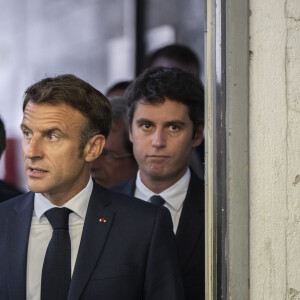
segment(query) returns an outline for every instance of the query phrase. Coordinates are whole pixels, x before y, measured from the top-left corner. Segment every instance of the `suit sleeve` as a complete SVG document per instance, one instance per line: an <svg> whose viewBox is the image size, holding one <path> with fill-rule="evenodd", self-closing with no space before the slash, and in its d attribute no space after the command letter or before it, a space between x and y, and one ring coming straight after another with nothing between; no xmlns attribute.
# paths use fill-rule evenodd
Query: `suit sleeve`
<svg viewBox="0 0 300 300"><path fill-rule="evenodd" d="M161 300L165 299L180 300L185 299L180 271L177 249L170 213L165 207L160 207L158 211L152 234L150 245L145 277L144 298L146 300Z"/></svg>

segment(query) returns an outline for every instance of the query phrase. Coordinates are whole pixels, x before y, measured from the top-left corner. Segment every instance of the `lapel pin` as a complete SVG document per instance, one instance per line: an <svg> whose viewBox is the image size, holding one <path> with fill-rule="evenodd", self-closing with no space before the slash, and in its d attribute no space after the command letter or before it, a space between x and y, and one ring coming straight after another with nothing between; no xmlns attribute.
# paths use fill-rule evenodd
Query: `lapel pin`
<svg viewBox="0 0 300 300"><path fill-rule="evenodd" d="M100 217L99 222L101 222L105 223L106 221L106 219L102 218L101 219Z"/></svg>

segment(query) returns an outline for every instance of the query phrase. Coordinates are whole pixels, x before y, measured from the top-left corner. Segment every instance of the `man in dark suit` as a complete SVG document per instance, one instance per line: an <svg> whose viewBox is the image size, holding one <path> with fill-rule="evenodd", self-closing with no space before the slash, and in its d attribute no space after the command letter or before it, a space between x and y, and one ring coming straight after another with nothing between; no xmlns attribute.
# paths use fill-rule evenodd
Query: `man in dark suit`
<svg viewBox="0 0 300 300"><path fill-rule="evenodd" d="M24 167L30 192L0 204L0 299L40 299L44 300L109 299L139 300L184 299L181 277L170 215L167 209L144 203L135 198L110 191L91 181L89 164L100 155L111 125L111 108L109 102L102 94L87 83L72 75L63 75L41 80L26 90L23 106L23 117L21 128L23 135L23 151Z"/></svg>
<svg viewBox="0 0 300 300"><path fill-rule="evenodd" d="M23 193L15 187L9 183L2 180L0 180L0 202L2 202L6 200L21 194ZM0 117L0 159L6 147L6 133L3 121L2 121Z"/></svg>
<svg viewBox="0 0 300 300"><path fill-rule="evenodd" d="M116 186L112 187L113 190L137 197L150 203L161 195L161 203L169 209L172 215L174 230L176 234L186 298L190 300L205 299L205 256L204 207L204 183L189 167L189 160L192 149L200 144L203 138L204 114L204 93L203 86L196 77L189 73L176 68L155 67L146 70L129 86L125 94L128 102L129 110L130 138L133 143L133 151L139 166L139 170L136 177L131 180Z"/></svg>

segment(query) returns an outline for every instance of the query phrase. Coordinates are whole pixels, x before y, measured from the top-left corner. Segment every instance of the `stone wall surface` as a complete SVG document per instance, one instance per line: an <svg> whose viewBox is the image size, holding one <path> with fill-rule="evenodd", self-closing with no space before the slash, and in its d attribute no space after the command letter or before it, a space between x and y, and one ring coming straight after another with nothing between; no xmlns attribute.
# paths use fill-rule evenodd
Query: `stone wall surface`
<svg viewBox="0 0 300 300"><path fill-rule="evenodd" d="M299 236L300 196L300 84L300 2L296 0L261 1L255 0L250 0L250 105L249 109L250 129L250 231L250 299L300 299L300 240Z"/></svg>

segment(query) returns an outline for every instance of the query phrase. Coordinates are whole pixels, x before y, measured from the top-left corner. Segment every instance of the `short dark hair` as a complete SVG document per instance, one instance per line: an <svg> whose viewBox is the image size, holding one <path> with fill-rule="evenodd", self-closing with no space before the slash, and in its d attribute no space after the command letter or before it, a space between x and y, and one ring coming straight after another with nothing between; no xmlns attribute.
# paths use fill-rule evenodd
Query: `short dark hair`
<svg viewBox="0 0 300 300"><path fill-rule="evenodd" d="M172 44L168 45L158 49L146 56L144 64L144 69L146 69L152 67L154 63L158 58L163 57L168 58L176 61L191 68L192 67L196 70L192 73L196 76L199 77L200 69L201 67L200 62L195 52L190 48L184 45L178 44Z"/></svg>
<svg viewBox="0 0 300 300"><path fill-rule="evenodd" d="M64 103L78 110L87 118L87 122L82 131L79 147L81 153L90 138L97 134L103 134L107 139L111 126L111 106L107 98L100 92L90 85L90 84L75 76L70 74L65 74L59 76L46 78L28 87L25 93L23 105L23 111L24 111L28 102L31 101L36 104L45 103L53 105Z"/></svg>
<svg viewBox="0 0 300 300"><path fill-rule="evenodd" d="M6 147L6 133L4 124L1 118L0 119L0 158L3 153Z"/></svg>
<svg viewBox="0 0 300 300"><path fill-rule="evenodd" d="M120 90L124 90L125 92L126 88L133 82L130 80L126 80L128 81L123 80L125 81L119 81L115 83L108 88L106 92L106 94L109 98L110 94L111 94L115 92Z"/></svg>
<svg viewBox="0 0 300 300"><path fill-rule="evenodd" d="M137 102L144 101L151 103L164 102L167 98L174 101L180 102L188 107L189 115L190 118L193 123L193 136L194 136L199 125L204 125L204 87L200 80L190 73L177 68L157 67L147 69L136 78L136 80L126 89L125 97L127 100L129 108L129 112L128 112L130 128L132 127L132 122Z"/></svg>

